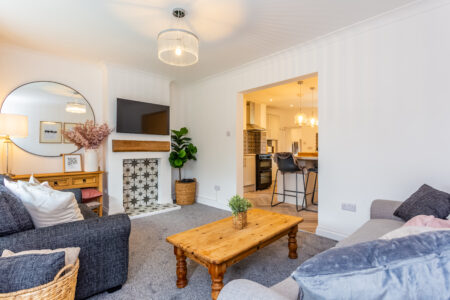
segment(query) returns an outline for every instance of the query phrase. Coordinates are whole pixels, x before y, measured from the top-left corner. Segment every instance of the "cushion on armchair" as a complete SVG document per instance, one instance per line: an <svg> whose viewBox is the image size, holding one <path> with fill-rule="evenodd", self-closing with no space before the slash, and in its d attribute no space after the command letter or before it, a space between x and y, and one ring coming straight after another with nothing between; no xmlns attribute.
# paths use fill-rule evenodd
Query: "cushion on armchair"
<svg viewBox="0 0 450 300"><path fill-rule="evenodd" d="M424 184L414 193L407 199L395 210L394 215L401 218L405 221L407 221L416 216L421 215L431 215L441 219L445 219L450 213L450 194L442 191L437 190L425 184Z"/></svg>
<svg viewBox="0 0 450 300"><path fill-rule="evenodd" d="M49 254L31 254L9 257L0 257L0 284L0 293L9 293L32 288L52 281L57 274L65 265L64 259L65 255L64 252L57 252Z"/></svg>
<svg viewBox="0 0 450 300"><path fill-rule="evenodd" d="M29 230L34 228L31 217L30 216L22 202L22 201L9 191L3 184L1 181L0 188L0 237L22 231Z"/></svg>
<svg viewBox="0 0 450 300"><path fill-rule="evenodd" d="M391 240L378 240L357 244L349 247L333 248L315 256L301 265L292 275L299 285L304 300L311 299L446 299L450 299L450 277L448 273L450 269L450 231L435 231Z"/></svg>

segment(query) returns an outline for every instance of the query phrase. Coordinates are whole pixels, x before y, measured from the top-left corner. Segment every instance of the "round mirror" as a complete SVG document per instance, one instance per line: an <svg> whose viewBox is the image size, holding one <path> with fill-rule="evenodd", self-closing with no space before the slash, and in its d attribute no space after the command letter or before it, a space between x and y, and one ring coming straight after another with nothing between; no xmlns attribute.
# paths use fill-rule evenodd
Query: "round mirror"
<svg viewBox="0 0 450 300"><path fill-rule="evenodd" d="M71 130L75 125L86 122L88 120L95 120L94 113L88 101L77 91L65 85L54 82L43 81L41 82L31 82L18 87L7 96L2 105L0 112L8 114L16 114L28 116L28 136L24 138L11 138L15 145L30 153L41 156L54 157L77 151L78 147L66 140L62 134L62 130Z"/></svg>

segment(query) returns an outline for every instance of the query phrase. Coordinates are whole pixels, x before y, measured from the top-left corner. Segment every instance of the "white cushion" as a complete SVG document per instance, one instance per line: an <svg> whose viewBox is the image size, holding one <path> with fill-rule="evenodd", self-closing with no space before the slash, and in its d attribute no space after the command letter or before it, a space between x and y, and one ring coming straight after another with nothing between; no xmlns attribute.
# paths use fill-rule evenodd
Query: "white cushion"
<svg viewBox="0 0 450 300"><path fill-rule="evenodd" d="M54 190L43 183L38 185L29 183L22 181L14 182L5 180L5 186L21 200L29 213L36 228L52 226L57 224L83 220L83 218L77 202L73 193Z"/></svg>

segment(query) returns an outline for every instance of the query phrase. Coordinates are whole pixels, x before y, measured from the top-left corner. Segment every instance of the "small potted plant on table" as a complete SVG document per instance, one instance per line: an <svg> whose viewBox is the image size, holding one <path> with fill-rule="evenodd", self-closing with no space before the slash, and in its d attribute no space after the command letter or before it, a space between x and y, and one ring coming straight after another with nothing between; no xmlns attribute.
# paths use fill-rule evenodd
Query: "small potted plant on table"
<svg viewBox="0 0 450 300"><path fill-rule="evenodd" d="M252 204L246 199L237 195L235 195L230 199L228 204L232 211L233 217L233 222L235 229L243 229L247 224L247 210L252 207Z"/></svg>
<svg viewBox="0 0 450 300"><path fill-rule="evenodd" d="M175 183L176 204L181 205L187 205L195 203L196 187L196 179L182 179L181 174L181 169L188 160L196 160L197 149L191 142L191 138L187 137L188 130L185 126L179 130L171 130L172 133L171 138L172 142L171 144L172 150L169 157L169 161L172 167L178 169L179 173L179 179Z"/></svg>

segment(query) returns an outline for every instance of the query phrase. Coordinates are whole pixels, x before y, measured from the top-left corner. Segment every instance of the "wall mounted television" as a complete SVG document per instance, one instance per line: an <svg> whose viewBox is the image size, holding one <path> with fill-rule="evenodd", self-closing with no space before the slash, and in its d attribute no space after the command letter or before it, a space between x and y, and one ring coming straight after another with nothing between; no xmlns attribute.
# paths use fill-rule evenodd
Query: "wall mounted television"
<svg viewBox="0 0 450 300"><path fill-rule="evenodd" d="M117 98L117 114L116 131L119 133L152 134L157 135L169 135L170 111L170 107L168 106L149 103Z"/></svg>

